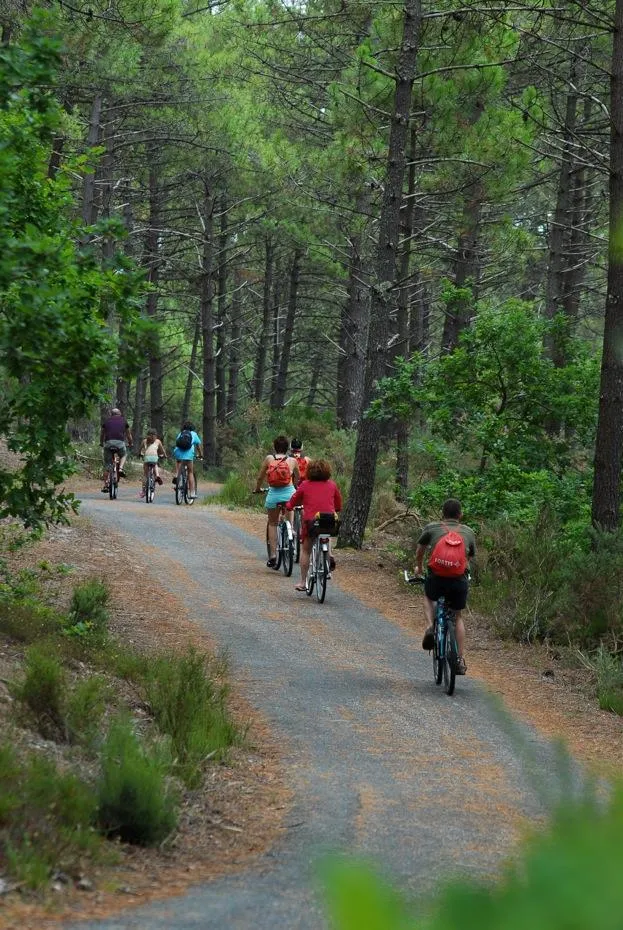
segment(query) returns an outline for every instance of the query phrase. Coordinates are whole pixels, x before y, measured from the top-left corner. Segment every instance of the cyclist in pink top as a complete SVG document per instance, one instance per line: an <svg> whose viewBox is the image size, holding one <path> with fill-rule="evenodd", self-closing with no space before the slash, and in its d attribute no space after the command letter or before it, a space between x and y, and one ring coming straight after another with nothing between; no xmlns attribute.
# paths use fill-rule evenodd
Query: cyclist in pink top
<svg viewBox="0 0 623 930"><path fill-rule="evenodd" d="M338 487L331 478L331 469L329 463L324 460L314 460L309 462L307 468L306 479L299 484L295 492L286 505L288 510L292 510L296 506L303 505L303 516L301 540L302 544L300 561L301 575L301 583L294 588L298 591L306 591L305 584L310 558L313 541L309 534L309 524L313 522L317 513L339 513L342 508L342 497ZM335 560L331 555L330 560L330 569L335 570Z"/></svg>

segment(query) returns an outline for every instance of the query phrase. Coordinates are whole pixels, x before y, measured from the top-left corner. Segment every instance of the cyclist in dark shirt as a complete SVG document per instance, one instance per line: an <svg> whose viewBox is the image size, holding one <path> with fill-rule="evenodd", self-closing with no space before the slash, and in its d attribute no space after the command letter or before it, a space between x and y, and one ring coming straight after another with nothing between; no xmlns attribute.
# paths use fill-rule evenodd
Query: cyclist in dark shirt
<svg viewBox="0 0 623 930"><path fill-rule="evenodd" d="M112 461L113 451L118 451L120 458L120 477L125 477L124 467L127 457L128 448L132 443L132 436L129 425L122 414L120 408L113 408L109 417L102 422L100 437L100 444L103 448L104 472L104 482L103 493L108 493L108 469Z"/></svg>

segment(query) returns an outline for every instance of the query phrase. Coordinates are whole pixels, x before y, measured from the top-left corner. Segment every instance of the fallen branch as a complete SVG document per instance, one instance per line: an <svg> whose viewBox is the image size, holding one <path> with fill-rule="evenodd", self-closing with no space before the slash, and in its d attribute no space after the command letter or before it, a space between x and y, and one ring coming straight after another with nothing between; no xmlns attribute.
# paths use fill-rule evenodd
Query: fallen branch
<svg viewBox="0 0 623 930"><path fill-rule="evenodd" d="M408 517L415 519L422 526L422 517L418 514L407 510L395 515L388 519L378 526L374 528L374 532L382 530L393 523Z"/></svg>

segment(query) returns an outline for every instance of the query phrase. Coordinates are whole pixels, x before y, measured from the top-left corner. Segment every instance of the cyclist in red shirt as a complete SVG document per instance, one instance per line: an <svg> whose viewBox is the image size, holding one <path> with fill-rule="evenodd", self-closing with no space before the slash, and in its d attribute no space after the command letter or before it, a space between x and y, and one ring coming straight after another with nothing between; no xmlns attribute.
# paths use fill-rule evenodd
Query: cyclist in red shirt
<svg viewBox="0 0 623 930"><path fill-rule="evenodd" d="M338 487L331 478L331 469L329 463L320 459L310 461L307 468L307 479L301 482L287 504L287 509L291 510L296 506L303 505L302 544L300 561L301 575L301 582L294 587L296 591L306 591L305 583L310 560L313 541L309 534L309 524L313 522L317 513L339 513L342 508L342 497ZM330 570L335 570L335 561L332 555L330 561Z"/></svg>

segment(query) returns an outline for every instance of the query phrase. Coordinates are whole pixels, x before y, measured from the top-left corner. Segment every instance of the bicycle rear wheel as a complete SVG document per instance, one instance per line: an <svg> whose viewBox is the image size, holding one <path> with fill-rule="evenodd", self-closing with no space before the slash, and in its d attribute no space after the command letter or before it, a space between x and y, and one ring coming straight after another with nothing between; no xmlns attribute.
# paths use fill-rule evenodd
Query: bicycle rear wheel
<svg viewBox="0 0 623 930"><path fill-rule="evenodd" d="M436 684L440 685L443 678L445 642L445 637L443 633L439 628L439 624L436 619L434 629L433 664L434 679Z"/></svg>
<svg viewBox="0 0 623 930"><path fill-rule="evenodd" d="M316 568L316 595L318 603L323 603L325 598L326 592L328 569L328 559L326 550L323 547L318 554L318 560Z"/></svg>
<svg viewBox="0 0 623 930"><path fill-rule="evenodd" d="M288 529L288 522L283 520L280 526L280 545L282 560L282 566L283 572L286 577L290 577L292 573L294 561L294 545Z"/></svg>
<svg viewBox="0 0 623 930"><path fill-rule="evenodd" d="M445 658L443 666L443 670L444 690L449 697L455 692L456 671L458 652L455 634L454 625L453 621L447 621L447 632L446 639Z"/></svg>
<svg viewBox="0 0 623 930"><path fill-rule="evenodd" d="M295 509L294 513L293 522L294 544L294 552L296 565L300 562L301 542L301 515L299 510Z"/></svg>
<svg viewBox="0 0 623 930"><path fill-rule="evenodd" d="M310 560L306 581L306 592L308 596L311 596L316 582L316 544L314 544L311 551Z"/></svg>
<svg viewBox="0 0 623 930"><path fill-rule="evenodd" d="M150 468L148 471L145 490L145 499L146 503L152 503L154 499L155 489L155 479L153 469Z"/></svg>
<svg viewBox="0 0 623 930"><path fill-rule="evenodd" d="M185 470L181 468L178 475L177 480L175 484L175 497L176 505L181 505L184 499L184 495L185 491L184 486L185 474Z"/></svg>
<svg viewBox="0 0 623 930"><path fill-rule="evenodd" d="M114 461L109 474L109 496L110 500L116 499L117 495L117 484L118 480L116 464L115 465Z"/></svg>

